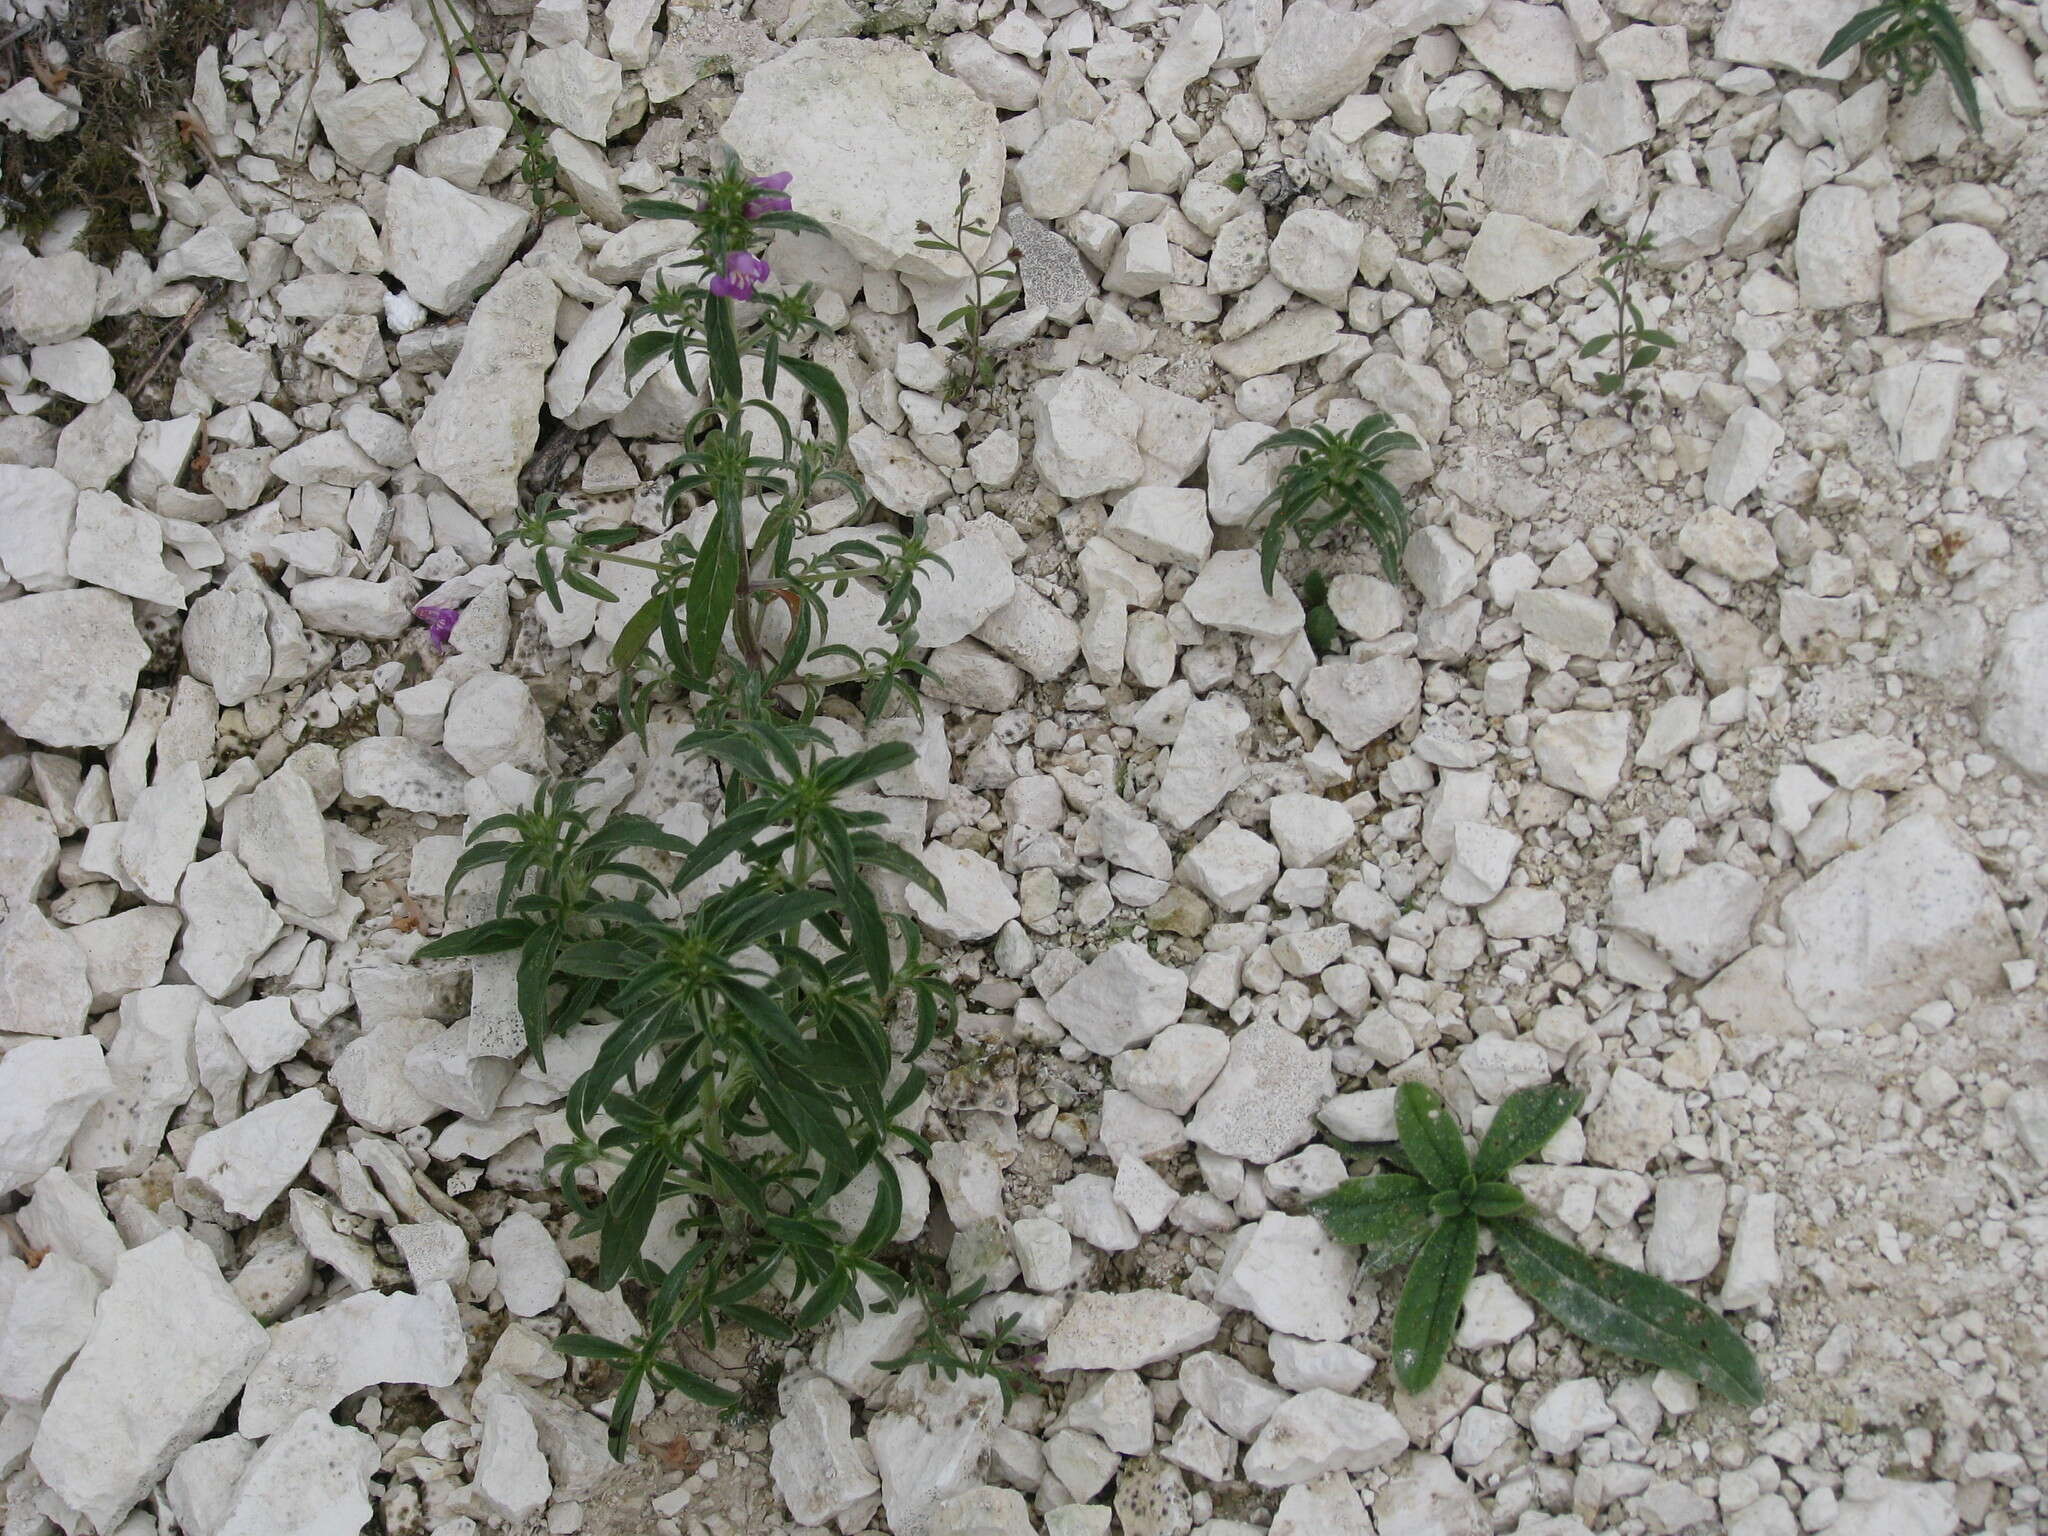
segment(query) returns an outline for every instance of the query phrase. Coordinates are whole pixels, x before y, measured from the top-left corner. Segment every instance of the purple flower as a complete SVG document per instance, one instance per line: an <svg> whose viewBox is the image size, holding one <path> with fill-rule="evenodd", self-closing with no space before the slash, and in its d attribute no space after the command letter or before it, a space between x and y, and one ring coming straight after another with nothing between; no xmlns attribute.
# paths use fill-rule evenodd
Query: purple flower
<svg viewBox="0 0 2048 1536"><path fill-rule="evenodd" d="M461 610L454 608L420 605L413 610L413 615L427 625L429 640L436 650L445 650L452 631L461 616Z"/></svg>
<svg viewBox="0 0 2048 1536"><path fill-rule="evenodd" d="M745 217L751 220L772 212L787 211L794 206L787 196L770 195L751 199L744 208ZM750 185L761 188L771 194L782 194L791 183L792 173L786 171L767 176L751 178Z"/></svg>
<svg viewBox="0 0 2048 1536"><path fill-rule="evenodd" d="M712 277L707 286L714 295L735 300L748 300L754 298L755 286L770 275L770 265L758 256L746 251L736 251L727 254L724 272Z"/></svg>

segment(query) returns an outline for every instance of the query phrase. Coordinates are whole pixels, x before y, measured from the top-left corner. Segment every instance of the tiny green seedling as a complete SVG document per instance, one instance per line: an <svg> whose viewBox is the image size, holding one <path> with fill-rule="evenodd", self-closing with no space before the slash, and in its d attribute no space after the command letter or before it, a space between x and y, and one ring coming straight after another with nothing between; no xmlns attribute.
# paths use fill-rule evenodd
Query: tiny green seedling
<svg viewBox="0 0 2048 1536"><path fill-rule="evenodd" d="M1721 1316L1675 1287L1629 1267L1594 1257L1548 1234L1526 1215L1527 1199L1507 1178L1508 1171L1541 1150L1579 1107L1581 1093L1563 1085L1517 1091L1501 1105L1474 1158L1440 1098L1423 1084L1402 1084L1396 1102L1397 1142L1372 1149L1402 1171L1352 1179L1312 1205L1337 1240L1365 1245L1365 1272L1376 1274L1404 1263L1410 1267L1391 1325L1393 1365L1400 1387L1413 1395L1435 1380L1457 1330L1463 1299L1476 1270L1481 1228L1488 1230L1509 1277L1566 1330L1595 1346L1684 1375L1747 1407L1763 1401L1764 1381L1749 1348Z"/></svg>
<svg viewBox="0 0 2048 1536"><path fill-rule="evenodd" d="M1375 546L1388 579L1398 581L1401 555L1409 532L1409 516L1402 498L1383 470L1392 454L1419 446L1412 436L1396 429L1390 415L1375 412L1344 433L1319 425L1276 432L1252 449L1250 455L1296 448L1300 454L1280 471L1276 487L1254 511L1272 513L1260 543L1261 578L1269 593L1290 531L1303 547L1330 530L1349 524L1362 528Z"/></svg>
<svg viewBox="0 0 2048 1536"><path fill-rule="evenodd" d="M573 200L556 197L560 173L559 163L548 144L549 133L546 126L515 112L515 126L522 148L519 176L527 189L537 217L544 222L577 207Z"/></svg>
<svg viewBox="0 0 2048 1536"><path fill-rule="evenodd" d="M492 93L512 118L508 136L520 146L521 156L518 172L532 202L537 220L544 222L575 207L573 200L556 198L560 174L558 161L548 146L548 129L520 107L488 60L472 29L458 9L448 9L462 40L483 71ZM442 14L442 0L428 0L427 11L444 54L452 61L456 56ZM460 70L452 70L452 78L467 110L473 110ZM323 24L325 20L325 0L318 0Z"/></svg>
<svg viewBox="0 0 2048 1536"><path fill-rule="evenodd" d="M1649 327L1635 298L1635 285L1640 274L1641 258L1653 247L1646 233L1639 232L1635 238L1622 240L1601 265L1598 285L1615 306L1615 330L1592 338L1579 350L1580 359L1600 357L1612 350L1613 368L1596 375L1596 388L1603 397L1619 394L1632 404L1640 396L1641 384L1632 382L1634 375L1655 363L1664 351L1677 348L1677 340L1665 331Z"/></svg>
<svg viewBox="0 0 2048 1536"><path fill-rule="evenodd" d="M951 1291L943 1285L935 1263L913 1265L924 1312L917 1343L899 1356L874 1362L879 1370L900 1371L919 1364L951 1381L963 1372L994 1380L1000 1389L1006 1412L1012 1405L1025 1378L1022 1371L1005 1359L1002 1352L1020 1343L1015 1334L1021 1315L1012 1312L1002 1317L977 1349L965 1350L954 1342L968 1331L970 1309L985 1296L985 1281L976 1278ZM893 1311L896 1303L885 1301L875 1306L876 1311Z"/></svg>
<svg viewBox="0 0 2048 1536"><path fill-rule="evenodd" d="M1309 643L1318 655L1328 655L1340 649L1338 622L1333 610L1328 606L1328 579L1321 570L1313 570L1303 579L1301 601L1305 611L1304 628Z"/></svg>
<svg viewBox="0 0 2048 1536"><path fill-rule="evenodd" d="M994 384L994 366L986 351L985 335L993 320L1022 295L1015 258L1006 258L985 266L967 253L965 242L970 238L986 241L992 234L987 226L966 216L971 191L969 174L963 170L960 174L952 235L940 235L926 220L917 222L917 247L955 254L968 266L972 288L971 297L941 317L936 331L941 334L957 325L961 328L962 347L954 356L947 383L947 399L958 400ZM998 289L991 295L984 290L992 280Z"/></svg>
<svg viewBox="0 0 2048 1536"><path fill-rule="evenodd" d="M1425 247L1441 236L1449 224L1452 213L1468 213L1468 205L1455 195L1438 195L1425 186L1419 194L1419 203L1422 211L1421 244Z"/></svg>
<svg viewBox="0 0 2048 1536"><path fill-rule="evenodd" d="M1939 69L1947 78L1962 113L1975 133L1983 133L1982 113L1961 27L1945 0L1886 0L1857 14L1835 34L1817 61L1823 69L1860 44L1864 47L1864 64L1890 75L1909 93L1921 91Z"/></svg>

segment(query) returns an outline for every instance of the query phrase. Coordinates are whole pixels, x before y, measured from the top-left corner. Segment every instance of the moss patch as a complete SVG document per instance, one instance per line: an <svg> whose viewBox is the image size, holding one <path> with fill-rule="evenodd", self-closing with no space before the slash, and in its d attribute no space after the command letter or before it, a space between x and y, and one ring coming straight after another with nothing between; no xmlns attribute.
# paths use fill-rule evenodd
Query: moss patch
<svg viewBox="0 0 2048 1536"><path fill-rule="evenodd" d="M91 217L80 247L95 260L109 265L125 248L143 248L131 219L152 212L136 153L178 158L182 150L172 119L190 97L196 60L206 47L221 45L254 11L252 0L181 0L145 8L140 0L75 0L68 17L18 33L0 53L0 81L10 83L46 64L48 44L58 42L69 55L63 81L79 88L81 120L77 129L43 144L31 143L22 135L0 135L0 205L8 222L33 239L68 209L85 208ZM108 59L107 39L138 25L149 29L141 46L121 50L136 62L124 68Z"/></svg>

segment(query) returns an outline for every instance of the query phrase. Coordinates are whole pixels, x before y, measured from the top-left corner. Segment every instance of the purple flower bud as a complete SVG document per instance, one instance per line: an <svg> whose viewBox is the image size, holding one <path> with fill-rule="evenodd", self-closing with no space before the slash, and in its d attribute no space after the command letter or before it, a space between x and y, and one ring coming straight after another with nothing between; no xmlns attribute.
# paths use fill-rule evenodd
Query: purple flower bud
<svg viewBox="0 0 2048 1536"><path fill-rule="evenodd" d="M770 275L770 265L758 256L746 251L736 251L728 254L724 272L712 277L707 286L714 295L735 300L748 300L754 297L755 286Z"/></svg>
<svg viewBox="0 0 2048 1536"><path fill-rule="evenodd" d="M751 199L743 210L747 219L756 219L768 213L789 210L794 206L788 196L770 195ZM749 184L771 194L782 194L792 182L792 173L785 171L771 175L751 178Z"/></svg>
<svg viewBox="0 0 2048 1536"><path fill-rule="evenodd" d="M420 605L413 610L413 615L427 625L429 641L437 651L445 649L452 631L462 615L460 609Z"/></svg>

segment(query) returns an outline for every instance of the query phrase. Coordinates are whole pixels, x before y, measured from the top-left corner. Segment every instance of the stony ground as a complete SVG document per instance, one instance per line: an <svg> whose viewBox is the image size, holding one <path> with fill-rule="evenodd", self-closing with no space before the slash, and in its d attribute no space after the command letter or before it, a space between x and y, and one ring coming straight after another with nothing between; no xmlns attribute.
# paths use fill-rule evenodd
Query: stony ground
<svg viewBox="0 0 2048 1536"><path fill-rule="evenodd" d="M482 8L291 3L203 54L179 125L139 125L157 218L132 251L91 258L83 212L0 242L0 1503L6 1536L844 1531L916 1536L1924 1535L2048 1531L2048 1009L2038 972L2048 908L2048 365L2048 41L2039 4L1961 0L1985 126L1967 133L1940 82L1914 97L1815 61L1856 0L1415 0L1081 4L501 0ZM925 593L929 711L880 804L952 898L910 904L956 970L966 1016L933 1056L929 1167L905 1157L905 1243L1002 1293L974 1321L1020 1316L1024 1391L884 1369L914 1318L844 1324L784 1357L739 1336L696 1364L747 1388L740 1414L653 1403L623 1468L602 1446L611 1380L547 1346L564 1327L626 1337L637 1296L601 1293L541 1169L587 1030L542 1068L524 1057L503 971L416 965L464 829L557 772L593 773L601 802L701 826L703 782L616 733L606 664L625 610L537 600L530 555L494 544L524 501L552 490L592 523L662 531L661 472L691 401L673 381L624 378L635 305L686 234L621 212L731 149L831 231L772 251L778 282L814 282L830 362L857 401L852 455L879 505L821 508L820 524L928 518L954 569ZM1334 1143L1387 1137L1395 1084L1429 1082L1475 1132L1515 1088L1565 1078L1587 1090L1584 1112L1519 1178L1558 1230L1715 1300L1757 1349L1771 1397L1750 1413L1571 1342L1484 1271L1439 1385L1411 1400L1383 1364L1392 1291L1299 1210L1348 1171ZM1385 409L1422 443L1395 463L1419 522L1396 583L1360 537L1288 558L1269 596L1253 553L1276 425L1352 422ZM993 333L996 384L957 402L945 390L959 272L914 244L918 219L949 227L960 174L1025 290ZM0 123L41 144L78 132L80 18L0 0ZM1598 260L1639 230L1652 246L1634 291L1679 345L1612 400L1579 347L1614 326ZM537 214L497 82L514 94L554 169ZM1313 650L1297 592L1324 575L1336 646ZM879 599L856 589L834 604L835 640L870 633ZM419 604L463 610L445 651L412 616ZM146 30L94 41L93 61L148 57Z"/></svg>

